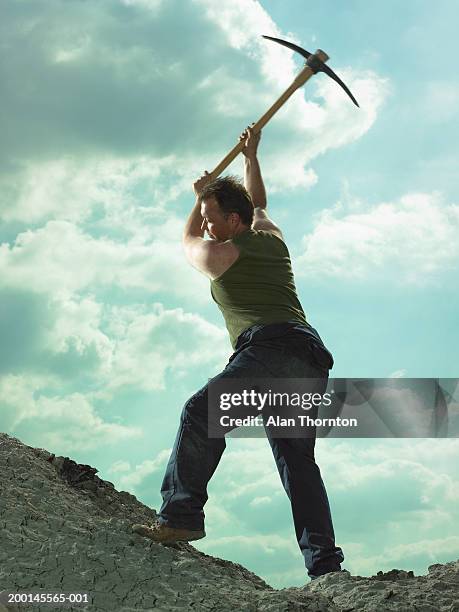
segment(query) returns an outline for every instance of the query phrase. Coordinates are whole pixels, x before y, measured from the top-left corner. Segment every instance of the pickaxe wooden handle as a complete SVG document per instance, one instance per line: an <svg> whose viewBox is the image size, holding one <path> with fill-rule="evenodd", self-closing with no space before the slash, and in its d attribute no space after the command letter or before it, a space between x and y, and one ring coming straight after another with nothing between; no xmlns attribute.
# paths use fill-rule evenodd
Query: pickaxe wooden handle
<svg viewBox="0 0 459 612"><path fill-rule="evenodd" d="M259 132L285 103L295 91L305 84L315 73L311 67L307 65L297 76L291 84L265 113L255 124L253 128L254 133ZM216 179L237 156L241 152L245 145L245 141L240 141L213 170L210 174L212 180ZM314 56L324 63L330 58L323 50L317 50Z"/></svg>

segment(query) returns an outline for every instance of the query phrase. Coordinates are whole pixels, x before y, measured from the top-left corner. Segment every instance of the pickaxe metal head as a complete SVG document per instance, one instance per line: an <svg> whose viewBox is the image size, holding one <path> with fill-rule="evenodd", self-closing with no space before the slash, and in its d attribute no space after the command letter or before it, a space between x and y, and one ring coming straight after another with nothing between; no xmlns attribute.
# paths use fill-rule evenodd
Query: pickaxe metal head
<svg viewBox="0 0 459 612"><path fill-rule="evenodd" d="M306 58L306 65L308 65L314 73L320 72L324 72L339 84L349 96L356 106L360 107L350 90L345 84L325 63L321 61L317 54L313 54L293 43L274 37L263 35L264 38L274 41L299 53Z"/></svg>

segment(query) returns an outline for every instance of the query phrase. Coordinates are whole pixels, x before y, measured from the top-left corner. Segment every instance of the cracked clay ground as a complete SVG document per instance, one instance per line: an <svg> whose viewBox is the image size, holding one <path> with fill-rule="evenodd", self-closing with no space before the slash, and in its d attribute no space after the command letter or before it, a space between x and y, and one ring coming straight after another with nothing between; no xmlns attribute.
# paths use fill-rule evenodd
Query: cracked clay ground
<svg viewBox="0 0 459 612"><path fill-rule="evenodd" d="M0 433L0 591L88 592L93 603L72 607L37 605L14 607L0 603L0 610L44 610L133 611L171 611L221 612L242 610L246 612L329 611L376 611L459 612L459 561L431 566L426 576L413 576L412 572L394 571L371 577L352 576L347 572L329 574L301 588L273 589L261 579L240 565L206 555L185 543L169 546L154 543L131 532L131 524L154 521L155 511L145 506L129 493L116 491L112 484L97 478L95 469L23 444L17 439Z"/></svg>

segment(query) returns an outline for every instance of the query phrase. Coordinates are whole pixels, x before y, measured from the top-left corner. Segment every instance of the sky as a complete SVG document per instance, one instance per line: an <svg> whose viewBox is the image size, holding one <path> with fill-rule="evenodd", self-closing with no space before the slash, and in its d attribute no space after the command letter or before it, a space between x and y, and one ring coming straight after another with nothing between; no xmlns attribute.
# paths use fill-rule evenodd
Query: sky
<svg viewBox="0 0 459 612"><path fill-rule="evenodd" d="M0 429L26 443L98 468L99 476L136 495L144 503L159 510L161 483L184 401L224 367L232 351L220 313L211 300L208 280L186 264L181 245L181 230L193 204L192 183L206 169L210 171L235 144L241 131L263 114L302 68L302 58L260 36L265 34L290 40L312 52L321 47L330 57L328 64L346 83L361 104L358 110L335 82L320 73L299 90L263 130L259 153L271 217L282 229L291 254L298 292L308 319L335 357L334 377L457 377L459 228L458 141L459 80L455 65L459 8L456 0L443 0L440 11L428 0L369 2L362 0L307 2L300 0L109 0L97 3L80 0L6 0L0 4L0 338ZM328 491L337 541L346 556L342 567L359 576L397 568L426 574L428 565L459 558L458 439L326 439L317 439L315 456ZM303 585L308 579L295 538L290 508L266 439L231 439L210 486L206 508L206 538L194 544L204 552L242 564L277 588ZM226 172L243 176L242 160L238 157Z"/></svg>

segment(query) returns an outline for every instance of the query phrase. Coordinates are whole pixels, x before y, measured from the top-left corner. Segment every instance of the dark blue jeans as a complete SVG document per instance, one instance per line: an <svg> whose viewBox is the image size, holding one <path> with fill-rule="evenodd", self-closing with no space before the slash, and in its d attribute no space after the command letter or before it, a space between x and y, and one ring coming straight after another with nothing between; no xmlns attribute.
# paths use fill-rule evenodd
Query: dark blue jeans
<svg viewBox="0 0 459 612"><path fill-rule="evenodd" d="M204 506L207 500L207 485L217 467L226 445L225 438L208 438L208 383L187 401L181 414L180 425L161 488L163 502L159 514L159 522L172 527L200 530L204 528ZM290 499L296 536L309 576L314 577L339 569L344 557L341 548L335 546L335 537L327 494L314 456L315 438L274 438L267 426L265 429L285 491ZM327 387L328 373L333 364L333 359L314 328L296 323L288 322L268 325L255 325L240 335L235 350L223 371L211 380L215 381L222 378L307 378L322 379L323 385L319 392L323 393ZM313 419L317 415L309 413Z"/></svg>

